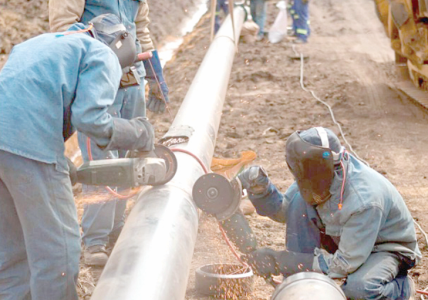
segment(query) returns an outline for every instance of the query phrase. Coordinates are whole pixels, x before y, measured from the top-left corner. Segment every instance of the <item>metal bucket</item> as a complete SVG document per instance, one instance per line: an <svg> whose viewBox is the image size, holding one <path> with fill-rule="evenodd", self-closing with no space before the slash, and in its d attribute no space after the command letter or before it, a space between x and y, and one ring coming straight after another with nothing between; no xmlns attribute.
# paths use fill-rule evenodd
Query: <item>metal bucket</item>
<svg viewBox="0 0 428 300"><path fill-rule="evenodd" d="M290 276L277 287L271 299L272 300L305 300L309 299L320 300L346 300L347 298L339 286L331 279L323 274L312 272L302 272Z"/></svg>
<svg viewBox="0 0 428 300"><path fill-rule="evenodd" d="M254 276L252 271L249 267L247 270L244 266L237 264L211 264L200 267L196 270L195 285L199 294L210 296L221 299L240 299L251 294Z"/></svg>

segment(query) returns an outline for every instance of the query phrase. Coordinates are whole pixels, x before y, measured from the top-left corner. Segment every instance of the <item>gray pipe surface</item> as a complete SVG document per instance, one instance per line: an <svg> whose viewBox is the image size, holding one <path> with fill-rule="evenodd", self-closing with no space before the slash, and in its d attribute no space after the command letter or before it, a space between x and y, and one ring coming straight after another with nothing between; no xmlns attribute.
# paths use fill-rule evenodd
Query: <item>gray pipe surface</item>
<svg viewBox="0 0 428 300"><path fill-rule="evenodd" d="M271 300L305 300L309 299L320 300L346 300L347 298L341 289L335 282L335 281L323 274L312 272L300 272L286 278L275 290Z"/></svg>
<svg viewBox="0 0 428 300"><path fill-rule="evenodd" d="M192 188L196 180L205 173L196 159L185 153L175 152L179 165L176 175L170 182L163 186L148 188L141 192L136 203L131 212L101 276L91 298L93 300L161 300L184 299L198 228L198 212L192 200ZM211 44L168 133L180 135L180 131L192 132L187 142L173 147L188 150L195 155L209 168L213 153L234 56L236 49L230 16L228 16ZM242 6L234 9L235 37L239 36L246 14Z"/></svg>

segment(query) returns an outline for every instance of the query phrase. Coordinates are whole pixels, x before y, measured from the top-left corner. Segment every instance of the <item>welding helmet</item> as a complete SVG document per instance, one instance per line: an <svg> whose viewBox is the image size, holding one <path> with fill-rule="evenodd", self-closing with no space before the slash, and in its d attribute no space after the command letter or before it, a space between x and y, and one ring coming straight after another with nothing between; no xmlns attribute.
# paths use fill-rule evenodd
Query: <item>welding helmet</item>
<svg viewBox="0 0 428 300"><path fill-rule="evenodd" d="M112 14L103 14L92 19L89 23L93 25L93 29L90 31L93 37L110 47L117 56L122 69L132 65L136 61L137 53L135 42L135 38L129 33L116 15Z"/></svg>
<svg viewBox="0 0 428 300"><path fill-rule="evenodd" d="M330 189L333 181L335 166L339 165L344 148L342 147L338 138L331 130L321 127L315 127L308 130L295 132L287 139L286 146L286 161L289 168L295 179L302 197L308 203L312 205L318 205L323 203L331 198Z"/></svg>

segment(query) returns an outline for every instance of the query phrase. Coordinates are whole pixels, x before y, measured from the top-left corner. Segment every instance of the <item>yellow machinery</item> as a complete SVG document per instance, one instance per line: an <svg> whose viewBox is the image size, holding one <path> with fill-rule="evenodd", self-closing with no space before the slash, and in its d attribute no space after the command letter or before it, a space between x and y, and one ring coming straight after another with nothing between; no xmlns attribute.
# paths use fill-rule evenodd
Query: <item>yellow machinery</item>
<svg viewBox="0 0 428 300"><path fill-rule="evenodd" d="M407 64L410 77L414 84L419 88L428 91L428 0L375 0L378 15L385 28L387 34L391 41L391 48L396 52L396 64ZM426 110L428 107L427 94L421 99L416 99ZM412 97L418 96L413 93Z"/></svg>

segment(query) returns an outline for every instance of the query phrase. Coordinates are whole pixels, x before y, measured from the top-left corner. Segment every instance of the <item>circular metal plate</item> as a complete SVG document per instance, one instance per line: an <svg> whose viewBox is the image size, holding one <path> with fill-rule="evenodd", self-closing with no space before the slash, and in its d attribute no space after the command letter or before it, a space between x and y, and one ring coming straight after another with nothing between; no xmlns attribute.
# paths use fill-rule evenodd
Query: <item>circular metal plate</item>
<svg viewBox="0 0 428 300"><path fill-rule="evenodd" d="M159 144L155 144L155 148L154 151L158 158L161 158L165 160L167 169L166 175L164 180L157 182L153 185L162 185L168 182L175 176L177 169L178 165L176 157L172 151L167 147Z"/></svg>
<svg viewBox="0 0 428 300"><path fill-rule="evenodd" d="M195 202L198 207L207 213L216 215L221 213L227 210L230 206L233 200L233 196L234 192L229 181L224 177L220 175L213 173L202 175L198 180L197 180L193 187L192 195Z"/></svg>

